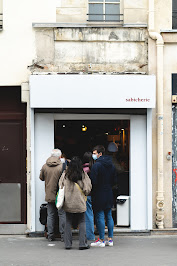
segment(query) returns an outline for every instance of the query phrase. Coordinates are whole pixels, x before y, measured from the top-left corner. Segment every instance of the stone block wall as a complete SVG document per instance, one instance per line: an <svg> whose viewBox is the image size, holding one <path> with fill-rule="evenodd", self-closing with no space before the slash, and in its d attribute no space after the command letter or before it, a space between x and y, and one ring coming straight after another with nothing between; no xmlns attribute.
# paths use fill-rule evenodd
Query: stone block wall
<svg viewBox="0 0 177 266"><path fill-rule="evenodd" d="M123 73L127 72L134 73L134 72L141 73L139 72L147 73L148 69L148 55L147 39L148 37L146 29L124 28L94 28L90 27L88 28L85 27L81 28L60 28L40 29L36 30L36 48L37 60L44 69L37 68L36 71L59 72L118 72Z"/></svg>

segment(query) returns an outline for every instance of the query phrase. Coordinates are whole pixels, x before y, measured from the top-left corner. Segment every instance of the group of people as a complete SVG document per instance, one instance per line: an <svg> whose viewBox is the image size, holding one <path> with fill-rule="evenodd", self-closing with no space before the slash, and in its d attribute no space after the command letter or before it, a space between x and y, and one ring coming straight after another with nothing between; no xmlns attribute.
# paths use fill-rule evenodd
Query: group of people
<svg viewBox="0 0 177 266"><path fill-rule="evenodd" d="M61 151L57 149L52 150L51 157L49 157L43 166L40 173L40 179L45 182L45 199L48 203L47 216L48 241L54 241L55 239L54 233L56 208L55 203L56 195L59 187L65 187L64 200L63 208L58 211L59 221L59 229L61 236L61 241L64 241L66 249L72 249L72 227L73 221L77 221L79 232L79 250L89 249L90 247L106 247L104 245L113 246L113 234L114 222L112 216L113 195L112 188L116 179L116 170L109 155L105 155L105 149L103 145L98 145L93 148L92 152L86 152L83 157L83 160L76 156L72 158L69 162L63 158ZM94 226L94 220L99 234L99 239L95 241ZM108 238L105 242L105 218L108 229ZM86 240L91 240L93 241L89 246Z"/></svg>

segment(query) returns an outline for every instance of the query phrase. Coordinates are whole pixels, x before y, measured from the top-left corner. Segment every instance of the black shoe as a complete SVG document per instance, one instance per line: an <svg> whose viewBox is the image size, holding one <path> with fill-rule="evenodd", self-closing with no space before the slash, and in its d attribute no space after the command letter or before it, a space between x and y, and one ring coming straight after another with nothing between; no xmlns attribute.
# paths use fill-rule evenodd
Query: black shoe
<svg viewBox="0 0 177 266"><path fill-rule="evenodd" d="M70 250L72 248L70 247L65 247L66 250Z"/></svg>
<svg viewBox="0 0 177 266"><path fill-rule="evenodd" d="M88 246L83 247L79 247L79 250L91 249L90 248L89 244Z"/></svg>

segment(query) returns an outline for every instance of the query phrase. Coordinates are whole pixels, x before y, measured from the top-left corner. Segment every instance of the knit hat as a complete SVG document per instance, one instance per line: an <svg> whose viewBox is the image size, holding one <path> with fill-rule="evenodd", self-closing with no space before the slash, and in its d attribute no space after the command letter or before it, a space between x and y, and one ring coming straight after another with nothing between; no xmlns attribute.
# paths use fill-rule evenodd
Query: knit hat
<svg viewBox="0 0 177 266"><path fill-rule="evenodd" d="M108 148L108 152L117 152L118 151L118 147L117 147L116 143L113 142L109 143L107 150Z"/></svg>

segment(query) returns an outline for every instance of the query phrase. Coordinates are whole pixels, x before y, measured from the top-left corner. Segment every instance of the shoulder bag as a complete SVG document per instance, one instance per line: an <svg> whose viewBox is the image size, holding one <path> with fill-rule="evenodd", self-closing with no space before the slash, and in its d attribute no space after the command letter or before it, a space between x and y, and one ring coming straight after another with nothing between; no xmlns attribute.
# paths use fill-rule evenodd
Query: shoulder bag
<svg viewBox="0 0 177 266"><path fill-rule="evenodd" d="M60 187L56 196L55 204L57 209L59 210L63 207L64 201L64 192L65 188L63 185L63 188Z"/></svg>

